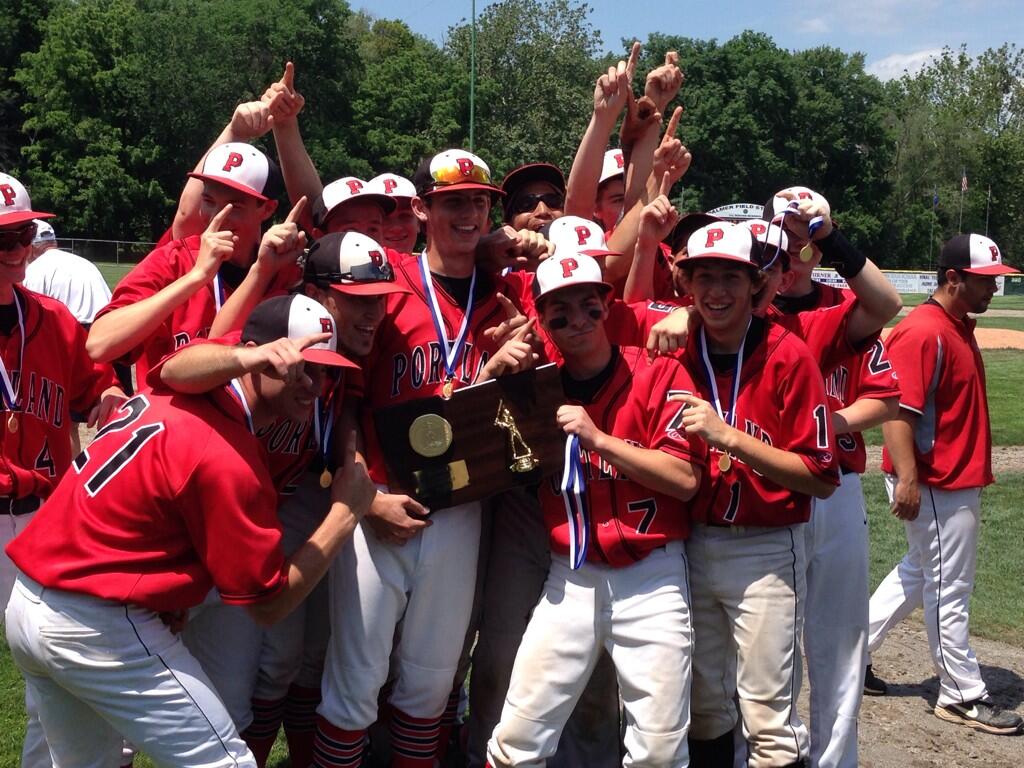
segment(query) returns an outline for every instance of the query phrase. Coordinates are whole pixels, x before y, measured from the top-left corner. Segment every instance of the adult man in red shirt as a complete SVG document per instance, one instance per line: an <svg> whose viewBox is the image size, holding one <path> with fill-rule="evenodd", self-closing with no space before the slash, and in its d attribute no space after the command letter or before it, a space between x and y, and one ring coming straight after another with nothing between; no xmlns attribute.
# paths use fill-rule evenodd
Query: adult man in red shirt
<svg viewBox="0 0 1024 768"><path fill-rule="evenodd" d="M894 330L886 341L902 392L899 417L884 425L883 469L893 514L905 521L909 552L877 588L870 601L869 652L878 649L889 630L918 607L923 607L930 648L940 684L935 714L945 720L995 734L1017 734L1024 726L1021 716L1000 709L990 699L968 636L969 602L974 584L982 488L992 483L990 429L983 360L974 337L975 320L967 315L985 313L996 290L996 276L1019 272L1002 263L1000 249L991 239L978 234L961 234L946 242L939 257L938 287L929 300L913 310ZM884 684L872 675L865 684L885 694Z"/></svg>
<svg viewBox="0 0 1024 768"><path fill-rule="evenodd" d="M351 435L345 468L334 480L330 512L308 541L287 559L281 552L275 491L255 432L282 414L300 419L317 393L333 381L328 368L354 366L335 351L337 338L328 311L306 296L272 298L257 308L242 334L246 355L255 361L246 373L208 395L186 396L158 391L143 393L125 402L81 455L36 519L7 550L21 572L6 613L8 640L38 707L55 763L64 766L116 765L121 754L122 734L159 763L179 766L256 765L208 680L168 624L175 624L216 585L222 600L246 606L258 621L269 624L285 616L316 584L368 505L374 491L364 468L354 459L355 435ZM292 352L285 377L262 372L268 361L261 345L278 343L289 338Z"/></svg>

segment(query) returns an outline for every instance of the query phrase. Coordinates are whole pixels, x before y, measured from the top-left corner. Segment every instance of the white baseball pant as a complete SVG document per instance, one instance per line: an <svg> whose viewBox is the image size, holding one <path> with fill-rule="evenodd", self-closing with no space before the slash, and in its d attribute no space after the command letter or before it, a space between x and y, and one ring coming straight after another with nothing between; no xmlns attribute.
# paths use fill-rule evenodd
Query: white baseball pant
<svg viewBox="0 0 1024 768"><path fill-rule="evenodd" d="M867 515L859 474L842 473L841 484L828 499L812 499L812 517L806 526L807 582L803 636L810 693L810 754L812 766L823 768L857 768L857 721L862 697L867 651L868 603L868 538Z"/></svg>
<svg viewBox="0 0 1024 768"><path fill-rule="evenodd" d="M753 767L790 765L808 756L808 735L796 709L801 679L798 639L802 628L806 566L803 524L778 527L734 527L695 526L685 547L690 569L692 625L694 637L691 738L710 741L732 731L738 721L734 698L737 694L748 751L747 764Z"/></svg>
<svg viewBox="0 0 1024 768"><path fill-rule="evenodd" d="M379 542L365 521L358 526L337 557L330 571L331 638L327 653L323 681L323 699L317 712L334 726L347 730L364 730L377 719L378 692L386 681L396 626L404 619L395 662L396 681L389 702L401 712L416 718L433 718L442 715L453 685L462 649L462 640L469 623L474 594L481 521L480 504L472 503L435 511L431 514L432 525L401 546Z"/></svg>
<svg viewBox="0 0 1024 768"><path fill-rule="evenodd" d="M945 491L921 483L921 507L916 520L904 522L909 552L878 586L870 600L869 653L878 649L889 630L918 607L923 607L927 634L934 666L940 681L938 705L968 702L986 695L987 691L974 653L969 644L969 603L974 585L980 513L981 488ZM895 476L886 476L886 485L891 502L896 482Z"/></svg>
<svg viewBox="0 0 1024 768"><path fill-rule="evenodd" d="M120 765L124 735L161 766L212 768L256 765L205 673L180 641L152 611L66 591L46 589L22 574L17 581L6 611L7 638L14 658L39 709L40 719L56 765L62 768L115 768Z"/></svg>
<svg viewBox="0 0 1024 768"><path fill-rule="evenodd" d="M519 648L503 712L488 745L488 759L493 766L543 766L557 748L559 737L603 649L612 657L626 712L625 757L622 765L664 768L688 765L687 733L689 720L691 634L686 562L682 542L673 542L634 564L620 569L589 563L574 572L564 556L553 555L549 576Z"/></svg>
<svg viewBox="0 0 1024 768"><path fill-rule="evenodd" d="M528 489L515 489L488 500L493 510L489 551L481 564L485 571L482 587L479 633L472 657L472 684L469 689L469 717L468 764L470 768L485 766L487 742L500 719L517 653L532 612L542 593L552 558L548 535L537 494ZM620 764L619 705L614 665L607 653L602 652L593 672L561 736L556 753L547 761L549 768L572 768L583 764L591 768L614 768Z"/></svg>

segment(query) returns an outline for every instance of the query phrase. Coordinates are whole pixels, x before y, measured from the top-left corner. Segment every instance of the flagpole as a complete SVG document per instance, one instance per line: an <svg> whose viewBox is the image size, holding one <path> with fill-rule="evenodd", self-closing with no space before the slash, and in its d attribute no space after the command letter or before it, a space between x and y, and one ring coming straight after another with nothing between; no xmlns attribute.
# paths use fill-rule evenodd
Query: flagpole
<svg viewBox="0 0 1024 768"><path fill-rule="evenodd" d="M988 189L986 207L986 218L985 233L986 237L988 236L989 226L989 217L991 197L991 186L989 184Z"/></svg>

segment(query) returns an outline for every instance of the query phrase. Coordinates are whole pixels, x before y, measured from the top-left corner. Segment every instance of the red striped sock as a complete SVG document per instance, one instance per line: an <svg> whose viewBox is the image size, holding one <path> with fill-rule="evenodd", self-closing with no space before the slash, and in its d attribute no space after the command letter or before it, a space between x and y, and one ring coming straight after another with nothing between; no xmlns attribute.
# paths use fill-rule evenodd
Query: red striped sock
<svg viewBox="0 0 1024 768"><path fill-rule="evenodd" d="M366 741L366 730L350 731L338 728L322 717L318 717L314 748L313 767L318 768L357 768L361 765Z"/></svg>
<svg viewBox="0 0 1024 768"><path fill-rule="evenodd" d="M242 736L252 752L260 768L264 768L266 764L280 727L285 706L285 699L270 700L253 698L252 703L253 720Z"/></svg>
<svg viewBox="0 0 1024 768"><path fill-rule="evenodd" d="M393 754L391 764L392 768L432 768L440 730L440 718L415 718L393 707L391 722L392 746Z"/></svg>
<svg viewBox="0 0 1024 768"><path fill-rule="evenodd" d="M283 722L292 768L307 768L312 765L317 722L316 709L321 700L321 688L309 688L292 684L289 690L284 711Z"/></svg>
<svg viewBox="0 0 1024 768"><path fill-rule="evenodd" d="M461 682L451 692L440 720L439 734L436 752L436 756L439 761L443 761L447 753L452 731L457 724L459 703L461 698L462 688Z"/></svg>

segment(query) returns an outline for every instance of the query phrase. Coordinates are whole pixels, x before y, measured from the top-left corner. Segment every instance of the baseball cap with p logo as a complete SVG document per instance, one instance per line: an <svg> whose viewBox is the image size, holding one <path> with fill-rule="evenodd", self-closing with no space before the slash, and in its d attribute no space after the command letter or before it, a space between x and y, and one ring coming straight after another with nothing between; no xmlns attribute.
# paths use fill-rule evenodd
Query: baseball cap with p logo
<svg viewBox="0 0 1024 768"><path fill-rule="evenodd" d="M943 246L939 259L939 267L943 269L955 269L966 273L993 276L1018 273L1020 271L1003 263L1000 250L994 241L985 236L971 233L956 235Z"/></svg>
<svg viewBox="0 0 1024 768"><path fill-rule="evenodd" d="M581 253L590 257L614 255L620 255L617 251L609 250L604 231L600 225L590 220L575 216L561 216L540 231L555 247L555 253Z"/></svg>
<svg viewBox="0 0 1024 768"><path fill-rule="evenodd" d="M432 157L429 162L422 163L415 176L414 183L418 194L422 197L447 191L484 190L500 196L505 194L501 189L493 184L489 166L477 155L462 149L449 149Z"/></svg>
<svg viewBox="0 0 1024 768"><path fill-rule="evenodd" d="M374 183L364 181L356 177L348 176L333 181L324 187L321 194L313 204L313 218L315 225L322 228L329 217L343 205L355 200L364 200L377 203L383 210L386 215L397 208L397 202Z"/></svg>
<svg viewBox="0 0 1024 768"><path fill-rule="evenodd" d="M367 182L368 191L383 194L393 198L406 198L410 199L416 196L416 189L412 182L407 178L391 173L382 173Z"/></svg>
<svg viewBox="0 0 1024 768"><path fill-rule="evenodd" d="M755 245L755 237L751 230L744 225L722 221L706 225L695 231L687 241L687 257L680 262L686 264L696 260L715 259L742 263L760 269L762 265L762 247Z"/></svg>
<svg viewBox="0 0 1024 768"><path fill-rule="evenodd" d="M51 218L55 214L33 211L30 197L26 188L14 177L4 173L0 173L0 227L7 227L27 223L34 219Z"/></svg>
<svg viewBox="0 0 1024 768"><path fill-rule="evenodd" d="M189 173L189 177L211 182L215 182L252 196L263 202L276 196L280 173L277 167L262 151L251 145L240 142L232 142L219 145L210 150L204 161L202 171Z"/></svg>
<svg viewBox="0 0 1024 768"><path fill-rule="evenodd" d="M606 151L603 159L601 174L599 178L599 186L609 180L624 175L625 169L624 155L621 149L612 149Z"/></svg>
<svg viewBox="0 0 1024 768"><path fill-rule="evenodd" d="M538 264L532 287L534 298L537 302L555 291L579 285L594 285L606 292L614 288L604 280L600 264L591 256L583 252L573 252L564 247L559 251L556 247L556 253Z"/></svg>
<svg viewBox="0 0 1024 768"><path fill-rule="evenodd" d="M315 334L331 333L330 339L311 345L302 351L303 359L313 363L337 367L354 368L360 367L337 352L337 333L333 319L328 310L313 299L301 294L278 296L263 301L253 310L241 334L242 342L252 342L258 345L266 344L281 338L296 340Z"/></svg>
<svg viewBox="0 0 1024 768"><path fill-rule="evenodd" d="M385 248L371 238L356 232L327 234L315 241L306 257L305 280L322 288L328 287L350 295L380 295L390 293L410 293L408 289L396 283L393 269L387 258Z"/></svg>

